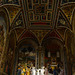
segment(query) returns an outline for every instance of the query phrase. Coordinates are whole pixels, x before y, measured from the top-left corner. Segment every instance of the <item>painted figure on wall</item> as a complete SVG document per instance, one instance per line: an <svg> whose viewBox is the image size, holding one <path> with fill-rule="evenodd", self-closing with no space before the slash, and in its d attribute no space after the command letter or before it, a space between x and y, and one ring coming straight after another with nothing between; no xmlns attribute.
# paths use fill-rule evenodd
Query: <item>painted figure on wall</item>
<svg viewBox="0 0 75 75"><path fill-rule="evenodd" d="M10 66L8 62L6 62L5 67L5 73L8 73L6 74L10 75Z"/></svg>
<svg viewBox="0 0 75 75"><path fill-rule="evenodd" d="M10 47L7 52L7 56L8 54L7 58L8 58L6 62L5 63L4 72L8 74L9 75L10 75L12 68L12 62L11 64L12 60L10 59L13 59L13 51ZM10 61L11 61L11 62L10 63Z"/></svg>
<svg viewBox="0 0 75 75"><path fill-rule="evenodd" d="M1 61L2 54L4 49L4 45L6 38L5 40L6 36L6 25L5 21L3 17L0 17L0 61ZM2 63L0 63L0 64L1 64Z"/></svg>

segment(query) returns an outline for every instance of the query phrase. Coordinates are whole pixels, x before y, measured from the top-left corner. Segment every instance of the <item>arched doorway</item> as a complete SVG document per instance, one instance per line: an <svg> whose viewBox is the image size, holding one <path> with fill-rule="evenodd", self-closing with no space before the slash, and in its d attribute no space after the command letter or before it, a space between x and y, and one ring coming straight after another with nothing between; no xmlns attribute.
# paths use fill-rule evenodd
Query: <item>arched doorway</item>
<svg viewBox="0 0 75 75"><path fill-rule="evenodd" d="M49 39L45 39L42 44L45 48L45 59L44 57L45 61L45 66L47 67L51 67L52 68L52 72L56 66L57 69L58 67L62 67L62 68L64 71L66 70L65 65L66 59L65 61L66 57L65 59L64 48L64 43L60 40L56 38L47 38ZM65 73L67 72L63 72Z"/></svg>
<svg viewBox="0 0 75 75"><path fill-rule="evenodd" d="M35 48L28 44L27 44L23 46L22 46L19 51L18 62L18 67L20 65L24 67L27 66L25 67L29 66L27 67L31 67L35 66L35 59L36 55Z"/></svg>
<svg viewBox="0 0 75 75"><path fill-rule="evenodd" d="M19 74L18 73L17 69L18 70L21 66L21 72L23 68L27 70L30 70L31 67L36 67L37 62L37 58L36 60L37 56L36 52L37 54L38 43L34 40L31 38L26 38L22 40L18 45L16 49L15 55L16 59L15 57L15 61L14 64L15 62L13 73L13 75ZM17 71L17 72L16 73L16 71ZM14 72L15 72L15 73L14 74Z"/></svg>

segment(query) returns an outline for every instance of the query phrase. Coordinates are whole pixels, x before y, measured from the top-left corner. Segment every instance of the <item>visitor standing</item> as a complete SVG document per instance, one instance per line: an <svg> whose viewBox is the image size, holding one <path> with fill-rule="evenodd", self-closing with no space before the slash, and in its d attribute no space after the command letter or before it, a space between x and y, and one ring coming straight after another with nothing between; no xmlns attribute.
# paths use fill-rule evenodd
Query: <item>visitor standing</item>
<svg viewBox="0 0 75 75"><path fill-rule="evenodd" d="M58 75L56 67L55 67L53 71L53 75Z"/></svg>
<svg viewBox="0 0 75 75"><path fill-rule="evenodd" d="M46 66L45 71L45 75L48 75L48 70Z"/></svg>
<svg viewBox="0 0 75 75"><path fill-rule="evenodd" d="M21 68L19 66L18 69L17 75L21 75Z"/></svg>

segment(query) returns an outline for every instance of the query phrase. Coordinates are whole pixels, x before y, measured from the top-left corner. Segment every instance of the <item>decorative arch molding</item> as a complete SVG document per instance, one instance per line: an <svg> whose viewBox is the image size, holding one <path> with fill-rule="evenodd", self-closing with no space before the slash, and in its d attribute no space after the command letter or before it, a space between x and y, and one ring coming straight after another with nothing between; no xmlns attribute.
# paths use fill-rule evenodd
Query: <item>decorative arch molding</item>
<svg viewBox="0 0 75 75"><path fill-rule="evenodd" d="M72 13L72 18L71 22L72 28L73 33L75 33L75 7Z"/></svg>
<svg viewBox="0 0 75 75"><path fill-rule="evenodd" d="M2 49L2 51L0 48L0 50L2 54L0 56L1 56L0 59L1 57L0 62L1 60L0 65L0 69L1 69L3 70L4 66L3 68L4 64L2 66L2 69L1 67L2 62L3 64L5 60L4 61L5 57L5 53L6 55L5 50L7 51L8 47L8 42L6 41L8 41L7 37L8 39L9 27L10 25L8 12L6 8L2 7L0 7L0 14L1 20L0 21L2 21L0 26L1 28L0 27L1 32L0 30L0 37L1 35L0 39L2 42L0 42L0 43ZM2 31L2 36L1 34ZM2 46L1 44L2 43Z"/></svg>
<svg viewBox="0 0 75 75"><path fill-rule="evenodd" d="M68 30L71 34L72 35L73 35L73 31L72 30L68 28L67 30L66 28L64 35L64 40L66 38L66 34L68 34Z"/></svg>
<svg viewBox="0 0 75 75"><path fill-rule="evenodd" d="M73 5L75 5L75 2L69 2L67 3L61 4L60 8L61 7L62 8L66 6Z"/></svg>
<svg viewBox="0 0 75 75"><path fill-rule="evenodd" d="M39 46L39 43L35 40L33 39L35 38L23 38L22 40L17 43L17 47L18 49L27 42L27 44L30 43L28 44L33 44L31 45L35 47ZM37 48L36 47L36 49L37 49Z"/></svg>
<svg viewBox="0 0 75 75"><path fill-rule="evenodd" d="M9 31L10 24L10 19L9 21L10 17L9 19L9 14L6 8L2 7L0 7L0 16L2 16L5 20L7 27L6 25L7 29L6 27L7 31L7 34L10 30Z"/></svg>
<svg viewBox="0 0 75 75"><path fill-rule="evenodd" d="M43 45L44 42L49 39L54 39L60 41L64 46L64 41L62 41L62 40L55 37L50 37L48 38L43 40L41 45Z"/></svg>
<svg viewBox="0 0 75 75"><path fill-rule="evenodd" d="M1 8L5 8L7 10L9 19L10 25L11 27L11 23L12 24L14 19L21 9L21 6L13 4L7 4L0 6ZM14 11L15 9L15 13ZM13 13L12 14L12 12L13 12Z"/></svg>
<svg viewBox="0 0 75 75"><path fill-rule="evenodd" d="M61 61L63 62L65 61L64 58L65 60L64 55L64 42L60 40L57 38L49 38L45 39L42 43L42 46L44 46L46 50L48 47L48 50L55 51L60 51L61 57ZM63 63L63 65L64 64L66 63Z"/></svg>
<svg viewBox="0 0 75 75"><path fill-rule="evenodd" d="M18 40L18 42L25 38L32 38L38 42L39 44L39 42L36 36L32 31L28 30L24 30L24 31L20 36Z"/></svg>
<svg viewBox="0 0 75 75"><path fill-rule="evenodd" d="M1 4L1 8L3 5L4 7L7 6L13 6L20 7L22 5L10 4L3 4L2 6Z"/></svg>
<svg viewBox="0 0 75 75"><path fill-rule="evenodd" d="M56 38L62 41L63 41L63 39L57 31L58 30L53 30L49 32L48 32L43 39L41 45L45 39L52 38Z"/></svg>
<svg viewBox="0 0 75 75"><path fill-rule="evenodd" d="M15 30L13 30L9 32L9 35L14 34L15 38L16 36L16 41L17 39Z"/></svg>

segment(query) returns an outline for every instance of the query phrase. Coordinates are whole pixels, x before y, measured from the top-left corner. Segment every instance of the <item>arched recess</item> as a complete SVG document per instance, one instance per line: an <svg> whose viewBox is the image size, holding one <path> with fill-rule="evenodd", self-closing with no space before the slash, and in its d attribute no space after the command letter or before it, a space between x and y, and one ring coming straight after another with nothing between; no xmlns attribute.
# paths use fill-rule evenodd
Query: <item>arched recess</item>
<svg viewBox="0 0 75 75"><path fill-rule="evenodd" d="M8 12L6 8L0 7L0 16L3 17L6 23L7 34L9 31L10 23L9 16Z"/></svg>
<svg viewBox="0 0 75 75"><path fill-rule="evenodd" d="M59 35L55 29L55 30L48 33L44 38L41 45L45 47L45 52L48 52L47 54L44 55L47 55L47 59L50 60L50 64L51 64L51 60L53 60L54 59L53 54L55 55L56 65L58 62L65 62L65 59L64 59L64 49L63 49L64 48L64 44L61 36ZM48 53L51 54L52 53L52 56L49 56L50 57L50 59L48 58ZM57 53L59 54L60 57L59 58L57 57ZM45 63L47 63L46 61ZM47 50L47 51L46 50ZM50 53L49 52L50 52ZM52 52L53 52L53 53ZM53 57L53 58L52 57ZM64 64L64 63L63 64ZM46 64L45 65L46 65Z"/></svg>
<svg viewBox="0 0 75 75"><path fill-rule="evenodd" d="M15 51L17 51L15 53L14 66L12 75L15 75L16 73L17 67L20 65L18 64L24 65L22 64L26 65L24 64L28 63L29 60L26 58L29 58L31 62L31 58L33 57L34 59L32 61L35 65L36 63L36 52L38 48L38 43L32 38L25 38L23 39L17 43L17 46ZM33 54L31 55L29 54L34 53L34 56ZM25 59L23 59L24 56ZM26 53L29 52L28 54ZM21 57L20 55L21 53ZM22 58L22 56L23 56L23 57ZM24 60L26 61L23 61ZM33 61L34 61L35 62L33 62Z"/></svg>
<svg viewBox="0 0 75 75"><path fill-rule="evenodd" d="M55 30L48 32L43 39L41 45L43 44L44 40L45 40L49 38L55 38L61 40L63 43L63 39L59 33Z"/></svg>
<svg viewBox="0 0 75 75"><path fill-rule="evenodd" d="M15 31L13 31L9 33L9 37L8 38L9 40L8 40L8 49L6 53L6 57L5 58L7 59L5 60L5 67L4 67L4 72L11 75L12 74L13 65L14 65L13 62L14 62L14 59L15 57L14 57L14 54L15 54L16 42L18 40L16 39L16 34ZM8 69L8 71L6 71L6 67ZM12 60L11 60L12 59ZM11 61L11 62L10 61Z"/></svg>
<svg viewBox="0 0 75 75"><path fill-rule="evenodd" d="M56 38L49 38L51 37L48 38L44 40L43 39L42 46L46 47L45 48L45 65L47 65L47 63L50 64L51 66L57 66L55 65L60 64L61 66L61 64L65 66L63 67L66 73L66 55L64 51L64 43L60 40ZM51 67L53 68L55 67ZM49 62L47 62L47 61L48 61ZM53 61L54 61L54 62L53 63Z"/></svg>
<svg viewBox="0 0 75 75"><path fill-rule="evenodd" d="M6 52L4 52L7 48L7 43L6 45L7 40L7 36L9 29L9 22L7 10L5 8L1 8L0 6L0 67L1 71L3 71L4 65L4 60L3 62L4 58L4 53Z"/></svg>
<svg viewBox="0 0 75 75"><path fill-rule="evenodd" d="M29 30L25 30L20 36L18 40L19 43L22 39L26 38L30 38L34 39L39 45L39 42L35 34Z"/></svg>
<svg viewBox="0 0 75 75"><path fill-rule="evenodd" d="M64 53L63 48L64 45L62 41L56 38L49 38L51 37L48 38L44 40L43 39L42 46L46 47L44 48L52 51L54 50L55 52L55 50L58 51L62 54L60 54L61 56L61 60L63 63L64 59L64 58L63 54L64 56L63 51ZM59 51L59 50L60 50L61 51Z"/></svg>

